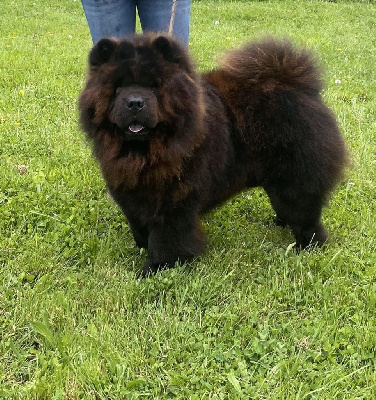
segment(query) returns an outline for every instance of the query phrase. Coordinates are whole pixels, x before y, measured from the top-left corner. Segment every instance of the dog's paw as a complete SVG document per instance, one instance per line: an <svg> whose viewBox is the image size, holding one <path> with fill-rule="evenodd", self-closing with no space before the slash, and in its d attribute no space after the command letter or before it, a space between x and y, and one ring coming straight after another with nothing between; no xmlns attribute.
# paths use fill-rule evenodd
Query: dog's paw
<svg viewBox="0 0 376 400"><path fill-rule="evenodd" d="M326 230L320 222L318 225L310 229L300 230L299 234L295 234L296 242L296 248L302 250L311 250L320 247L325 244L328 238L328 234Z"/></svg>
<svg viewBox="0 0 376 400"><path fill-rule="evenodd" d="M171 268L172 267L168 264L162 264L162 265L158 263L152 262L149 260L147 260L142 270L138 273L137 278L141 279L150 277L156 274L157 272Z"/></svg>

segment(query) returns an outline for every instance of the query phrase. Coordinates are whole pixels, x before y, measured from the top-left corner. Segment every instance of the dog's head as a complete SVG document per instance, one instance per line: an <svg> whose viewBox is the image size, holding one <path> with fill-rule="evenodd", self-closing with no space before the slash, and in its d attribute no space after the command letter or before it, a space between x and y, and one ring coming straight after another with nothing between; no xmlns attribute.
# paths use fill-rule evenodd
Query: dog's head
<svg viewBox="0 0 376 400"><path fill-rule="evenodd" d="M175 135L177 128L187 128L192 122L193 115L197 113L201 103L200 87L197 82L197 78L185 48L172 38L164 35L149 34L136 36L124 40L114 39L102 39L94 46L89 55L89 68L88 79L79 101L81 122L84 129L93 140L100 130L106 130L116 134L131 145L132 142L149 141L154 137Z"/></svg>

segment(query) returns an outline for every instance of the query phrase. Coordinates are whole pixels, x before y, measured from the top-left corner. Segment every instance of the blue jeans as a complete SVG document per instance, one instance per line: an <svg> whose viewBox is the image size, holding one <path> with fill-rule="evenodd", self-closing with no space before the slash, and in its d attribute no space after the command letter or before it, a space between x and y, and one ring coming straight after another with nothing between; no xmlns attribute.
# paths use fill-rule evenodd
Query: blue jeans
<svg viewBox="0 0 376 400"><path fill-rule="evenodd" d="M89 27L93 42L95 43L102 38L107 37L123 37L135 32L136 8L137 8L143 31L152 31L157 32L164 31L168 31L170 22L172 7L172 0L81 0ZM177 4L174 25L173 34L183 43L188 45L189 38L190 0L177 0Z"/></svg>

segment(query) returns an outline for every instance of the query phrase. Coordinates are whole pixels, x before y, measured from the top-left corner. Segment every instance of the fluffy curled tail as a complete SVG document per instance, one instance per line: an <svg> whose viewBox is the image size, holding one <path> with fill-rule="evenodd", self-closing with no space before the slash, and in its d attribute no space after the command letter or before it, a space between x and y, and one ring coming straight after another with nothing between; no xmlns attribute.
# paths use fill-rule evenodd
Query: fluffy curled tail
<svg viewBox="0 0 376 400"><path fill-rule="evenodd" d="M303 48L296 48L287 40L279 40L271 37L267 37L258 41L249 43L238 49L230 52L222 59L221 68L232 80L241 81L243 86L248 88L256 86L263 91L266 92L276 89L300 89L305 92L315 93L319 93L323 87L320 77L321 73L311 53L307 50Z"/></svg>
<svg viewBox="0 0 376 400"><path fill-rule="evenodd" d="M259 182L266 178L266 171L275 182L285 180L286 185L295 182L304 192L323 194L328 193L341 178L343 169L347 162L346 148L333 113L325 104L320 93L322 89L321 72L309 50L294 47L289 41L266 38L259 41L251 42L236 50L229 52L223 59L219 68L209 73L206 78L217 90L224 104L228 107L230 116L235 122L236 131L247 148L248 153L259 162L259 169L256 173Z"/></svg>

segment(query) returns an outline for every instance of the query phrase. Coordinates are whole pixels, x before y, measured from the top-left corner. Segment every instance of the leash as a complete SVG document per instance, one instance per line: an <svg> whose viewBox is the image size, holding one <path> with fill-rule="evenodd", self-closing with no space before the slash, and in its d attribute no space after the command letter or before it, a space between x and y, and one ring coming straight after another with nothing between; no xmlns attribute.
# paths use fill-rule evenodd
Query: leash
<svg viewBox="0 0 376 400"><path fill-rule="evenodd" d="M170 36L171 35L173 34L173 30L175 18L176 13L177 1L178 0L173 0L172 4L171 15L169 27L169 28L168 32Z"/></svg>

